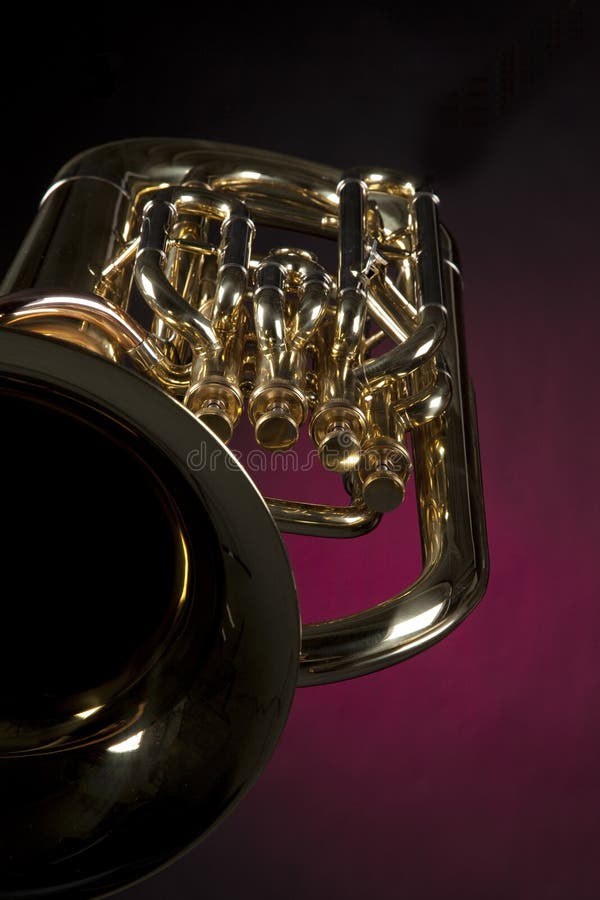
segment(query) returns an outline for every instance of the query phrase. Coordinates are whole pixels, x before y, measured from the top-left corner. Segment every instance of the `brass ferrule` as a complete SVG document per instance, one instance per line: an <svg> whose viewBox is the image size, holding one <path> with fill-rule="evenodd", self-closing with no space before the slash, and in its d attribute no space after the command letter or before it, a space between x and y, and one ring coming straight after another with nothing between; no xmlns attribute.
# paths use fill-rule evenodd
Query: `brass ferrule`
<svg viewBox="0 0 600 900"><path fill-rule="evenodd" d="M256 331L257 352L255 387L251 395L248 409L258 443L267 449L282 450L291 447L298 439L300 427L306 416L308 404L306 393L306 349L309 341L325 313L331 284L330 278L310 254L287 249L271 252L263 261L256 272L256 288L254 294L254 315ZM295 290L298 296L294 312L290 315L286 309L286 292Z"/></svg>
<svg viewBox="0 0 600 900"><path fill-rule="evenodd" d="M299 436L299 429L306 416L307 404L305 395L299 388L295 388L285 381L272 381L266 385L256 388L249 398L248 409L249 416L254 426L256 440L263 448L271 450L283 450L288 449L295 444Z"/></svg>
<svg viewBox="0 0 600 900"><path fill-rule="evenodd" d="M243 395L239 384L243 357L242 350L244 339L245 314L238 316L237 331L222 334L223 349L219 351L206 350L195 353L192 364L190 379L190 386L184 398L185 405L199 418L225 443L229 441L243 410Z"/></svg>
<svg viewBox="0 0 600 900"><path fill-rule="evenodd" d="M367 507L375 512L384 513L393 510L403 502L407 483L412 467L409 454L404 444L390 438L380 437L367 442L362 450L358 470L363 499Z"/></svg>
<svg viewBox="0 0 600 900"><path fill-rule="evenodd" d="M322 465L328 470L342 473L352 470L358 465L361 447L366 431L366 419L364 414L357 406L341 401L336 401L320 406L312 418L310 428L311 437L318 449Z"/></svg>
<svg viewBox="0 0 600 900"><path fill-rule="evenodd" d="M410 457L404 440L404 429L393 404L393 390L386 389L364 398L368 425L368 436L362 450L358 471L358 476L363 499L367 507L376 512L383 513L391 511L402 503L405 496L406 484L412 468Z"/></svg>
<svg viewBox="0 0 600 900"><path fill-rule="evenodd" d="M243 399L240 389L234 384L216 376L211 380L206 380L190 389L185 398L185 404L211 431L225 443L231 439L235 426L241 415L243 404Z"/></svg>

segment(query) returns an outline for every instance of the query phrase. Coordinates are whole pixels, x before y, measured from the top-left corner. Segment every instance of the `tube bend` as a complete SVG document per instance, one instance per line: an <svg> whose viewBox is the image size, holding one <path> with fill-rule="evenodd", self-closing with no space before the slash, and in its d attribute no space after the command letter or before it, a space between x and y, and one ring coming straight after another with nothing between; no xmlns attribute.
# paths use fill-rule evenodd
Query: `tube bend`
<svg viewBox="0 0 600 900"><path fill-rule="evenodd" d="M64 318L92 324L101 331L124 352L130 352L145 342L146 334L136 321L123 310L110 302L92 295L79 294L56 291L37 292L33 291L23 291L0 298L0 324L4 327L21 328L25 330L41 319Z"/></svg>
<svg viewBox="0 0 600 900"><path fill-rule="evenodd" d="M381 515L359 504L354 503L346 507L340 506L330 506L299 501L295 502L271 498L265 498L271 513L281 531L285 533L312 536L323 538L354 538L367 534L380 524Z"/></svg>
<svg viewBox="0 0 600 900"><path fill-rule="evenodd" d="M357 615L304 626L299 684L303 686L327 683L356 677L376 671L406 659L434 644L457 626L475 606L485 591L488 577L488 557L474 397L468 377L458 307L460 300L460 279L453 267L445 266L443 273L444 302L448 312L448 325L440 348L452 374L452 389L445 412L413 431L413 445L417 493L422 498L419 509L424 566L422 575L411 587L394 597ZM445 258L452 260L453 248L447 232L440 228L440 241Z"/></svg>
<svg viewBox="0 0 600 900"><path fill-rule="evenodd" d="M171 327L185 338L194 350L200 350L208 345L217 352L221 349L221 344L210 321L186 302L172 286L166 277L160 265L160 255L150 248L139 250L135 266L135 284L149 307Z"/></svg>
<svg viewBox="0 0 600 900"><path fill-rule="evenodd" d="M381 356L371 360L354 370L354 374L361 383L374 389L383 386L387 378L405 376L433 358L443 342L447 327L447 316L445 308L438 305L426 305L423 309L420 323L416 331L403 342Z"/></svg>
<svg viewBox="0 0 600 900"><path fill-rule="evenodd" d="M176 365L164 356L145 331L127 312L104 299L100 299L94 295L67 293L59 291L23 291L0 297L0 326L35 332L39 323L46 322L44 333L51 337L59 335L53 327L53 322L70 321L78 328L81 323L91 325L126 356L135 369L158 380L165 389L175 394L183 392L189 380L189 367ZM72 335L69 342L73 342Z"/></svg>
<svg viewBox="0 0 600 900"><path fill-rule="evenodd" d="M448 372L439 365L441 361L437 360L438 369L433 385L425 388L411 398L410 402L396 404L396 413L400 419L404 418L407 425L411 428L419 427L433 420L445 410L449 404L452 391L452 381ZM443 359L441 365L444 366Z"/></svg>
<svg viewBox="0 0 600 900"><path fill-rule="evenodd" d="M356 369L355 374L359 381L371 388L376 388L385 382L385 378L403 376L431 359L444 341L447 327L447 315L442 276L440 241L441 236L437 216L437 198L428 190L416 194L413 201L419 245L417 264L422 301L420 320L416 330L405 341L388 352Z"/></svg>

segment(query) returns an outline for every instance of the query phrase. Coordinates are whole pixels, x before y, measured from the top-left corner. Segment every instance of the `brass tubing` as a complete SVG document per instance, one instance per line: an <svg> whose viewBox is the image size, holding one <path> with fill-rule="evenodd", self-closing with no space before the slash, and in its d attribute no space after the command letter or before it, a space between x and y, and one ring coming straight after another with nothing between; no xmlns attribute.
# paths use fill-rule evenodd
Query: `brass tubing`
<svg viewBox="0 0 600 900"><path fill-rule="evenodd" d="M452 381L448 372L442 367L444 363L438 361L438 367L434 382L405 400L397 401L394 405L395 413L406 428L416 428L431 421L442 413L449 404L452 392Z"/></svg>
<svg viewBox="0 0 600 900"><path fill-rule="evenodd" d="M385 388L372 395L367 402L368 437L362 448L358 471L363 499L368 508L381 513L390 512L404 501L406 484L412 468L409 454L404 441L404 427L396 415L392 402L392 388Z"/></svg>
<svg viewBox="0 0 600 900"><path fill-rule="evenodd" d="M157 379L167 390L178 393L184 390L189 380L189 367L174 365L162 354L142 327L126 312L109 301L90 295L46 291L41 295L33 291L25 291L0 298L0 325L35 332L37 322L43 321L48 323L44 334L52 336L52 317L58 320L57 334L64 336L64 320L74 320L78 327L82 322L92 325L105 335L108 341L126 355L136 369Z"/></svg>
<svg viewBox="0 0 600 900"><path fill-rule="evenodd" d="M453 374L453 388L448 407L444 414L413 432L413 442L424 571L416 582L400 594L366 611L347 617L304 626L300 681L303 686L327 683L355 677L387 667L410 657L434 644L455 628L475 606L483 594L488 580L488 555L473 391L467 378L460 318L460 279L451 267L444 266L444 300L448 310L448 327L443 343L443 353ZM446 231L439 229L445 258L452 260L452 243Z"/></svg>
<svg viewBox="0 0 600 900"><path fill-rule="evenodd" d="M246 287L248 265L254 226L248 215L244 203L237 198L201 185L187 183L181 186L157 190L145 205L138 259L145 248L160 252L162 262L170 227L179 206L199 206L205 211L222 218L218 273L212 323L221 328L233 327L230 321L243 299ZM219 341L200 315L198 326L204 337L217 350ZM139 286L139 278L136 270L136 279ZM156 266L156 260L154 256L152 261ZM155 302L152 296L148 302Z"/></svg>
<svg viewBox="0 0 600 900"><path fill-rule="evenodd" d="M338 302L334 338L332 350L334 356L352 360L356 357L363 332L366 315L366 300L365 291L361 280L365 263L364 238L364 204L366 189L364 182L356 178L349 178L341 181L337 188L340 200L340 221L338 245Z"/></svg>
<svg viewBox="0 0 600 900"><path fill-rule="evenodd" d="M208 221L206 216L178 210L179 214L174 221L167 242L163 271L172 287L194 308L210 319L217 269L215 248L208 244ZM152 332L157 338L164 353L177 362L188 362L193 354L189 342L167 325L159 315L155 315L152 325Z"/></svg>
<svg viewBox="0 0 600 900"><path fill-rule="evenodd" d="M170 284L161 267L161 256L152 248L143 248L138 253L135 270L135 279L137 287L146 302L156 315L161 317L170 327L188 341L192 349L200 349L208 342L217 350L220 346L220 342L209 320L188 304Z"/></svg>
<svg viewBox="0 0 600 900"><path fill-rule="evenodd" d="M403 291L417 269L421 302L415 328L402 339L401 314L388 310L388 327L395 328L402 343L391 354L363 364L364 334L355 350L341 325L348 322L350 335L361 332L363 294L370 293L363 274L365 246L352 245L353 264L341 266L356 281L340 287L344 303L324 323L315 340L320 358L319 413L327 413L327 426L352 435L359 449L368 429L358 382L385 385L402 373L415 373L412 415L427 420L415 427L413 438L416 484L424 563L423 575L413 586L371 610L349 618L305 626L301 665L301 684L317 684L371 672L411 656L445 635L470 611L483 593L487 576L487 556L473 403L464 361L456 302L460 286L451 265L445 265L440 286L440 258L452 263L452 247L443 230L438 231L433 198L407 182L401 176L372 173L366 181L373 194L383 185L381 202L372 218L381 253L402 262L404 267L398 282ZM335 195L340 173L333 169L254 150L201 142L151 139L111 144L81 155L60 172L3 284L3 292L36 289L27 299L18 298L21 318L11 296L6 300L4 325L51 328L53 316L61 322L54 335L65 335L65 321L97 327L131 363L169 391L178 392L189 382L189 367L172 365L140 326L120 317L118 307L91 296L111 260L122 260L123 282L129 274L131 249L141 201L192 176L208 186L203 201L191 210L194 215L222 218L232 214L213 201L218 189L230 190L250 204L257 222L329 236L344 230L341 199ZM282 526L305 533L333 529L341 521L347 534L348 517L356 517L358 531L379 516L355 505L348 508L271 501L273 512ZM442 353L452 374L452 388L445 411L429 421L428 400L417 374ZM237 308L240 276L232 270L231 296L224 309ZM188 427L190 417L170 403L163 411ZM123 293L119 277L113 278L107 295L113 301ZM386 199L388 190L406 206L395 210ZM418 229L418 257L405 257L414 251L415 224ZM101 318L84 303L102 305ZM248 371L252 351L247 351L243 363ZM351 482L356 485L360 474L354 467ZM355 208L347 221L358 221ZM177 210L188 201L175 199ZM412 304L414 294L404 291ZM63 301L71 310L63 314Z"/></svg>
<svg viewBox="0 0 600 900"><path fill-rule="evenodd" d="M380 514L357 502L347 507L316 504L299 501L292 501L269 498L265 498L274 519L282 532L308 536L334 538L352 538L361 536L370 532L377 526L381 518Z"/></svg>
<svg viewBox="0 0 600 900"><path fill-rule="evenodd" d="M108 263L101 273L102 279L106 279L111 275L113 271L118 270L133 258L135 255L139 246L140 238L138 236L127 245L125 247L117 256Z"/></svg>
<svg viewBox="0 0 600 900"><path fill-rule="evenodd" d="M209 212L222 218L221 229L221 239L218 253L219 261L212 317L213 324L220 332L235 330L239 308L246 292L248 277L248 269L255 227L242 200L232 194L210 188L204 184L199 172L195 169L187 173L182 188L178 193L181 200L186 203L202 201Z"/></svg>
<svg viewBox="0 0 600 900"><path fill-rule="evenodd" d="M359 460L361 446L366 430L366 418L360 406L360 387L355 377L352 363L349 359L333 357L330 352L333 327L333 323L325 323L319 334L318 345L318 404L313 414L310 425L311 436L318 449L322 465L328 470L343 473L355 468Z"/></svg>
<svg viewBox="0 0 600 900"><path fill-rule="evenodd" d="M127 236L115 242L115 223L120 224L131 198L141 186L151 184L179 184L192 177L216 190L231 190L251 204L255 222L288 228L307 229L324 236L334 237L338 226L338 200L336 186L342 176L338 169L262 150L198 140L167 138L141 138L109 143L86 151L73 158L60 170L42 202L39 213L0 288L3 294L31 288L53 289L57 287L73 292L92 292L102 270L125 246ZM415 178L398 173L393 184L416 184ZM89 224L82 235L80 224L80 211L85 206Z"/></svg>
<svg viewBox="0 0 600 900"><path fill-rule="evenodd" d="M447 318L442 289L438 223L435 198L429 192L416 195L414 202L418 233L419 249L417 265L421 292L422 305L418 327L403 343L377 358L369 361L355 370L356 377L364 384L374 389L384 384L388 378L404 376L432 358L440 346L446 334Z"/></svg>
<svg viewBox="0 0 600 900"><path fill-rule="evenodd" d="M300 287L298 308L291 325L292 343L294 349L301 350L305 349L325 315L332 281L322 268L319 276L309 277L302 281Z"/></svg>
<svg viewBox="0 0 600 900"><path fill-rule="evenodd" d="M250 399L249 414L254 425L257 442L269 449L287 449L295 443L307 411L306 382L306 346L325 314L330 290L331 280L320 265L309 254L287 249L271 252L257 268L254 296L254 316L258 351L255 387ZM290 323L286 322L286 290L294 279L297 283L298 305Z"/></svg>
<svg viewBox="0 0 600 900"><path fill-rule="evenodd" d="M387 274L380 274L373 278L369 283L367 295L367 308L370 315L387 336L399 344L404 342L416 328L419 320L418 313L395 286Z"/></svg>
<svg viewBox="0 0 600 900"><path fill-rule="evenodd" d="M447 325L446 313L443 307L424 305L419 325L416 331L401 344L381 356L371 360L355 369L355 376L363 384L371 389L378 389L389 381L407 375L433 358L443 341Z"/></svg>
<svg viewBox="0 0 600 900"><path fill-rule="evenodd" d="M365 354L369 352L380 343L385 340L387 336L384 331L380 330L371 335L365 339L364 350Z"/></svg>
<svg viewBox="0 0 600 900"><path fill-rule="evenodd" d="M153 311L159 316L175 331L188 341L193 349L204 347L207 344L216 350L220 349L220 342L209 320L201 313L193 308L171 285L162 269L165 261L165 250L169 232L176 211L171 199L173 192L169 189L150 199L144 209L140 240L135 263L135 283L143 298Z"/></svg>
<svg viewBox="0 0 600 900"><path fill-rule="evenodd" d="M250 219L240 211L246 209L240 202L235 217L229 216L222 225L222 249L219 254L221 259L218 271L213 312L213 324L221 331L235 330L237 323L236 317L247 287L249 258L254 231L254 226Z"/></svg>
<svg viewBox="0 0 600 900"><path fill-rule="evenodd" d="M0 299L0 308L1 322L3 326L27 328L28 323L42 318L55 317L62 319L73 319L91 324L99 329L124 352L129 352L143 343L146 337L145 331L131 316L109 301L90 295L65 294L58 292L45 292L42 297L33 292L21 292Z"/></svg>
<svg viewBox="0 0 600 900"><path fill-rule="evenodd" d="M299 280L299 300L297 310L291 323L292 347L297 350L304 350L322 321L327 309L332 282L324 268L311 256L305 252L284 250L274 254L286 267L289 273L297 273Z"/></svg>
<svg viewBox="0 0 600 900"><path fill-rule="evenodd" d="M254 315L258 348L261 352L282 352L287 348L284 303L285 267L277 261L267 259L258 268L256 272L256 285L254 293Z"/></svg>
<svg viewBox="0 0 600 900"><path fill-rule="evenodd" d="M272 450L288 449L298 440L299 427L306 414L306 400L302 391L297 385L298 355L288 349L285 316L285 269L281 263L270 258L257 269L254 297L254 317L257 345L256 384L249 402L249 415L254 425L256 439L262 446Z"/></svg>
<svg viewBox="0 0 600 900"><path fill-rule="evenodd" d="M193 171L187 174L185 182L181 187L171 189L163 195L174 202L177 208L200 207L205 215L213 215L222 219L214 300L210 320L199 312L191 312L192 322L205 340L192 342L193 357L190 381L184 400L185 405L225 442L229 440L242 409L242 396L239 387L240 327L240 312L247 286L248 270L254 227L243 202L234 196L215 191L198 182L196 175Z"/></svg>
<svg viewBox="0 0 600 900"><path fill-rule="evenodd" d="M241 415L243 407L243 395L239 384L242 360L243 332L242 322L238 331L225 333L223 337L223 350L217 353L210 350L194 353L189 386L184 399L185 406L200 419L226 444L231 439L235 426Z"/></svg>
<svg viewBox="0 0 600 900"><path fill-rule="evenodd" d="M333 471L346 472L357 465L365 429L365 418L357 403L356 381L353 370L363 336L367 310L364 284L365 250L364 246L365 236L364 207L366 186L360 178L350 177L342 180L336 189L339 195L338 270L337 306L332 330L325 330L319 343L320 363L324 367L320 381L319 405L311 422L311 435L318 449L323 466Z"/></svg>

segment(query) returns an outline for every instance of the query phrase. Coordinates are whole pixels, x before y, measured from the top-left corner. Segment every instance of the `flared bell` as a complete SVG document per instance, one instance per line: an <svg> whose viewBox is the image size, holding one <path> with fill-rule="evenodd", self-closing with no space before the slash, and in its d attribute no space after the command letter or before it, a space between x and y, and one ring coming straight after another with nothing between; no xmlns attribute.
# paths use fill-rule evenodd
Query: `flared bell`
<svg viewBox="0 0 600 900"><path fill-rule="evenodd" d="M280 535L258 491L225 447L185 409L141 377L90 354L37 337L0 331L0 386L2 417L3 584L0 668L0 778L3 785L0 848L0 897L93 897L109 893L154 871L202 837L245 792L267 761L286 719L298 676L299 623L294 584Z"/></svg>

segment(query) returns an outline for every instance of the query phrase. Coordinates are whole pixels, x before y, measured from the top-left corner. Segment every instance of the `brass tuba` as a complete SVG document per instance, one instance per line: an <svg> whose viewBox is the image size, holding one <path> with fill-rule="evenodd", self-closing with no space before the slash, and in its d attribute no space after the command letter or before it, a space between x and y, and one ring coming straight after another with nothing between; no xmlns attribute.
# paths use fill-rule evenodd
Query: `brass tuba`
<svg viewBox="0 0 600 900"><path fill-rule="evenodd" d="M438 200L427 185L392 170L337 170L260 150L189 140L140 139L110 144L83 153L65 166L48 190L30 232L3 282L0 299L0 364L5 582L0 690L0 751L2 813L0 897L92 897L116 891L166 864L205 834L251 785L275 747L296 687L356 677L399 662L435 643L461 622L485 592L488 564L474 403L463 350L460 317L461 278L453 242L436 217ZM359 538L399 506L414 472L423 559L422 574L412 586L357 615L300 628L295 587L280 531L325 538ZM345 484L345 506L263 497L226 445L245 414L264 452L292 452L306 424L322 466ZM336 272L324 257L337 246Z"/></svg>

